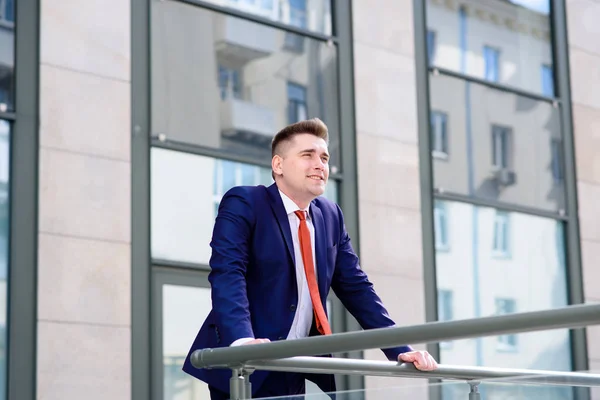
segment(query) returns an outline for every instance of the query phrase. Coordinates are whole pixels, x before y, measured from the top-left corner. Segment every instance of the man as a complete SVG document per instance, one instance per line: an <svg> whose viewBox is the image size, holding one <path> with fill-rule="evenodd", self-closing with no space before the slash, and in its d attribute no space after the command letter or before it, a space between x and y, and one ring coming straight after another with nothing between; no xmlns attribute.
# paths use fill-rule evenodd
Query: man
<svg viewBox="0 0 600 400"><path fill-rule="evenodd" d="M208 383L212 400L228 399L230 371L219 369L195 369L190 362L190 354L197 349L242 345L297 338L331 333L326 310L326 298L331 288L364 329L390 327L394 324L365 274L361 269L345 228L342 212L336 204L322 197L329 176L328 131L324 123L317 118L291 125L278 132L272 142L272 172L275 183L268 187L236 187L224 194L213 230L210 280L212 292L212 309L194 341L184 365L184 371ZM253 398L303 394L305 378L312 380L325 392L336 391L332 375L308 375L293 373L258 371L251 375ZM438 367L435 361L427 352L414 351L409 345L382 350L389 359L413 363L420 370L432 370Z"/></svg>

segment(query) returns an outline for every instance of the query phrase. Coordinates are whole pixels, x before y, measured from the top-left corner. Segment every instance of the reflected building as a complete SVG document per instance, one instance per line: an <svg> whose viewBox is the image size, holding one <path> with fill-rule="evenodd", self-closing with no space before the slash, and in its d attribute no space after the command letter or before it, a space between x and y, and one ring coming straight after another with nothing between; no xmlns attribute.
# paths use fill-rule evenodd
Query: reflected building
<svg viewBox="0 0 600 400"><path fill-rule="evenodd" d="M564 223L558 218L566 213L563 152L560 111L555 100L550 23L548 10L528 8L507 0L455 1L427 0L427 41L430 70L430 139L433 170L433 190L437 197L434 206L438 315L439 320L473 318L563 307L568 304ZM533 334L509 335L444 343L440 347L441 362L452 364L566 370L571 370L570 339L567 331L550 331ZM570 398L568 391L535 392L530 395L556 399ZM523 211L541 211L557 220L510 210L512 204ZM506 393L490 389L491 398L502 398Z"/></svg>

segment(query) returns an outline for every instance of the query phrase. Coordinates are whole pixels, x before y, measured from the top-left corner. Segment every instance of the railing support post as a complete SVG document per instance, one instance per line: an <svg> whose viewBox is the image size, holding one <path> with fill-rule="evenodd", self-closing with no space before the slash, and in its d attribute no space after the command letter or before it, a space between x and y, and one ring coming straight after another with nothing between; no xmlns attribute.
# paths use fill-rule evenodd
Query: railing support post
<svg viewBox="0 0 600 400"><path fill-rule="evenodd" d="M478 381L468 381L469 386L470 384L469 400L481 400L481 396L479 390L479 386L480 382Z"/></svg>
<svg viewBox="0 0 600 400"><path fill-rule="evenodd" d="M244 399L252 399L252 385L250 381L250 375L252 374L253 370L247 370L245 369L241 372L243 373L244 385Z"/></svg>
<svg viewBox="0 0 600 400"><path fill-rule="evenodd" d="M241 370L237 368L232 369L232 376L230 379L230 400L243 400L245 397L245 391L244 378L241 374Z"/></svg>

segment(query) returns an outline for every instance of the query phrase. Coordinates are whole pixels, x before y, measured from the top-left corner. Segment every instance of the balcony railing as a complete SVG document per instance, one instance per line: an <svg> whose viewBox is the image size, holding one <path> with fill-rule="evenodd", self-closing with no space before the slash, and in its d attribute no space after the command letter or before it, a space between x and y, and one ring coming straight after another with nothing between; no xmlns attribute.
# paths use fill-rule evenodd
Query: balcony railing
<svg viewBox="0 0 600 400"><path fill-rule="evenodd" d="M198 350L192 354L191 363L197 368L231 368L230 393L232 400L250 399L252 391L249 378L254 370L284 371L312 373L334 373L354 375L392 376L430 379L434 378L464 380L470 385L469 400L480 399L479 386L481 380L503 378L517 379L521 383L594 387L600 387L600 374L514 369L509 369L440 365L437 370L425 372L416 370L412 365L391 362L315 357L309 357L323 354L399 346L405 344L432 343L458 339L565 328L576 328L600 324L600 305L578 305L551 310L530 312L499 316L444 322L436 322L412 326L377 329L253 345L235 347Z"/></svg>

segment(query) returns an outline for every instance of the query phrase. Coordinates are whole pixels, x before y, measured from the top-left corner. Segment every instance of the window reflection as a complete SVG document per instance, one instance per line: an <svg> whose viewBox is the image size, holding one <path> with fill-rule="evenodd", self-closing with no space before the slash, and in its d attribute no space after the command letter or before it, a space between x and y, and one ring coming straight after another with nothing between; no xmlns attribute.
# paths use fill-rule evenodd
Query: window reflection
<svg viewBox="0 0 600 400"><path fill-rule="evenodd" d="M547 102L535 100L457 78L441 75L430 78L431 126L431 136L434 173L434 186L436 190L470 197L521 205L553 211L564 210L566 206L564 189L559 109Z"/></svg>
<svg viewBox="0 0 600 400"><path fill-rule="evenodd" d="M254 158L259 162L270 157L270 143L275 133L291 122L316 117L322 119L329 127L331 163L339 172L339 127L337 89L337 49L335 45L280 30L239 18L229 16L179 2L153 2L152 23L152 117L153 135L163 134L167 139L204 147L216 148ZM296 0L286 2L294 14L294 24L310 24L313 2ZM235 6L270 9L273 4L277 7L282 2L246 1L239 0Z"/></svg>
<svg viewBox="0 0 600 400"><path fill-rule="evenodd" d="M242 185L272 185L271 168L157 148L151 148L151 230L152 258L159 259L204 264L208 264L211 252L210 243L214 223L222 196L232 187ZM325 197L337 202L337 183L331 179L326 186Z"/></svg>
<svg viewBox="0 0 600 400"><path fill-rule="evenodd" d="M436 253L436 269L439 294L438 315L445 318L462 319L557 308L568 305L566 274L564 231L563 222L535 216L512 212L504 212L486 207L479 207L464 203L436 200L436 209L444 208L444 224L436 223L436 238L441 236L437 231L446 230L444 234L452 238L452 245ZM560 330L455 341L451 347L445 345L441 350L441 361L446 364L474 365L555 370L570 370L571 363L568 331Z"/></svg>
<svg viewBox="0 0 600 400"><path fill-rule="evenodd" d="M7 286L9 269L9 188L10 164L10 124L6 121L0 120L0 398L4 398L3 394L6 393L7 365L7 314L8 290Z"/></svg>
<svg viewBox="0 0 600 400"><path fill-rule="evenodd" d="M208 386L203 382L185 373L181 369L190 346L196 336L200 326L210 311L211 307L210 289L206 288L175 285L162 285L162 332L163 340L162 344L163 370L163 400L200 400L209 398Z"/></svg>
<svg viewBox="0 0 600 400"><path fill-rule="evenodd" d="M332 35L331 11L330 0L204 0L211 3L269 19L299 28L327 35Z"/></svg>
<svg viewBox="0 0 600 400"><path fill-rule="evenodd" d="M547 84L547 70L539 67L543 65L552 69L552 51L549 12L550 0L490 0L483 2L479 0L467 0L459 2L442 0L427 0L427 24L430 32L427 37L429 57L431 65L477 78L510 86L534 93L554 96L552 87Z"/></svg>
<svg viewBox="0 0 600 400"><path fill-rule="evenodd" d="M10 111L14 109L14 31L15 15L14 0L0 0L0 112Z"/></svg>

